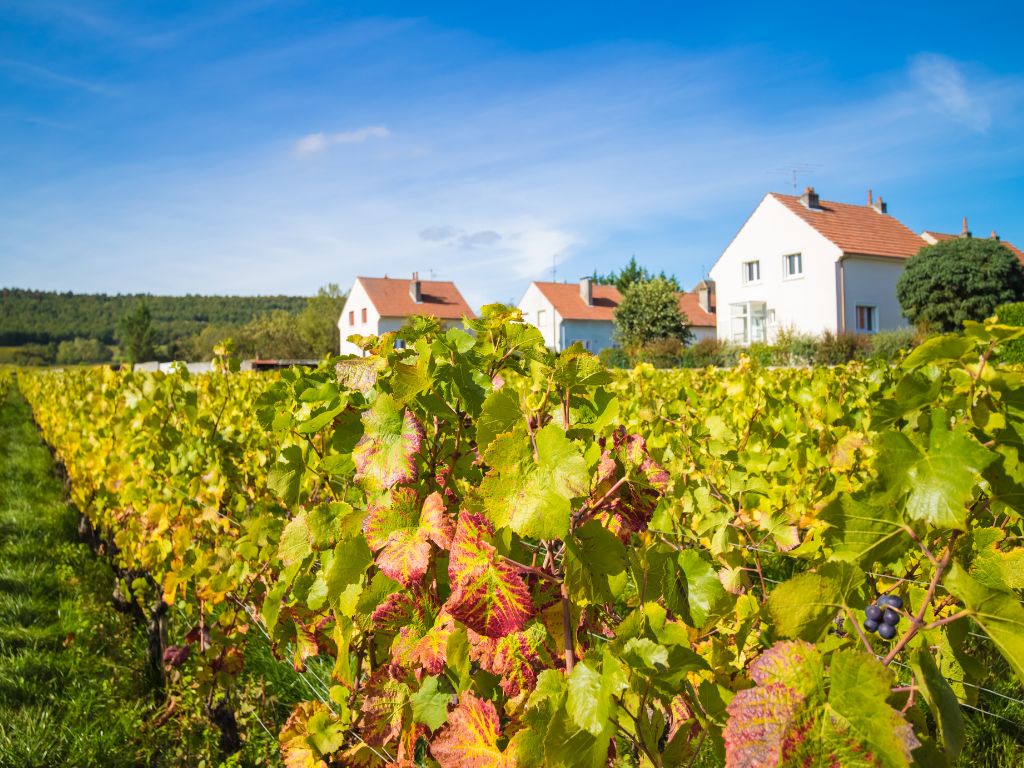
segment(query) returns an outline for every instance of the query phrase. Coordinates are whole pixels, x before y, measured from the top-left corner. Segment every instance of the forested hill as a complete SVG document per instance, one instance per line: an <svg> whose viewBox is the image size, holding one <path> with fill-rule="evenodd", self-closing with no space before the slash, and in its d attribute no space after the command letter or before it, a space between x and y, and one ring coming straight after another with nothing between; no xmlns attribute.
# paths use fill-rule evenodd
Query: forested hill
<svg viewBox="0 0 1024 768"><path fill-rule="evenodd" d="M205 296L195 295L173 296L84 294L51 292L17 289L0 289L0 346L18 346L26 344L48 344L78 338L96 339L106 344L115 343L119 321L143 299L152 316L154 336L158 344L195 335L210 325L241 326L276 310L297 314L306 307L309 298L289 296Z"/></svg>

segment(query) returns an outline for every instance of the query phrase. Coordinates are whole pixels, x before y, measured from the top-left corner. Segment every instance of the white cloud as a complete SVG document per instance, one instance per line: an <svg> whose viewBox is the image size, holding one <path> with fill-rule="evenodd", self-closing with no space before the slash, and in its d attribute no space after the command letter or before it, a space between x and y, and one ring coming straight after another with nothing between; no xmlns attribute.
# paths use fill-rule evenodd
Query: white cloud
<svg viewBox="0 0 1024 768"><path fill-rule="evenodd" d="M984 92L980 84L970 85L960 64L944 56L930 53L916 55L911 63L910 71L912 79L926 94L934 99L942 112L980 132L987 131L992 121L991 112Z"/></svg>
<svg viewBox="0 0 1024 768"><path fill-rule="evenodd" d="M307 156L319 153L334 145L362 143L371 139L384 139L392 135L387 126L379 125L365 127L350 131L330 134L319 132L306 135L297 141L295 145L295 153L300 156Z"/></svg>

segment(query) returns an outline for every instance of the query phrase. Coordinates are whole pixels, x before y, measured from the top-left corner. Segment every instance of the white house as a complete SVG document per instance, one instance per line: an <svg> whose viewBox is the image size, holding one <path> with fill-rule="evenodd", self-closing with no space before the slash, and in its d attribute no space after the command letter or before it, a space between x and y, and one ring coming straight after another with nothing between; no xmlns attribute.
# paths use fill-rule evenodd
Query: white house
<svg viewBox="0 0 1024 768"><path fill-rule="evenodd" d="M526 321L534 325L541 331L547 347L560 352L578 340L588 350L595 352L614 346L614 312L621 301L621 294L615 286L595 284L590 277L584 277L578 283L532 282L518 305ZM678 294L680 308L689 319L695 339L715 338L715 300L714 283L703 281L693 292Z"/></svg>
<svg viewBox="0 0 1024 768"><path fill-rule="evenodd" d="M547 346L557 352L565 349L577 341L582 342L585 348L593 352L613 346L613 323L614 311L622 299L618 290L615 286L594 284L591 278L585 276L578 283L532 282L518 305L523 314L525 321L534 325L540 330Z"/></svg>
<svg viewBox="0 0 1024 768"><path fill-rule="evenodd" d="M825 331L869 333L906 326L896 295L895 285L907 259L929 243L887 213L886 203L869 197L867 206L822 201L810 186L801 197L772 193L765 196L710 271L718 294L717 338L737 343L772 342L782 328L815 335Z"/></svg>
<svg viewBox="0 0 1024 768"><path fill-rule="evenodd" d="M341 340L339 353L361 355L363 350L347 339L353 335L378 335L401 328L410 316L417 315L433 316L441 320L446 327L462 327L462 319L476 316L452 281L422 281L415 273L411 279L357 277L349 293L338 322Z"/></svg>

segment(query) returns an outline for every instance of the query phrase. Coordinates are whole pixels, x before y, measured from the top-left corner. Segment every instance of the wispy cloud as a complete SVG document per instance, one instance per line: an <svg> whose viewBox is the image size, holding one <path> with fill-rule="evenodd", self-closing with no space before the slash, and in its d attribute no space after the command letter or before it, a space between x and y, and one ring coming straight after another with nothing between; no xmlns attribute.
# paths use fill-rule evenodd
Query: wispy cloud
<svg viewBox="0 0 1024 768"><path fill-rule="evenodd" d="M299 157L314 155L322 152L335 145L363 143L371 139L384 139L391 136L390 130L382 124L360 128L355 130L328 134L321 132L308 134L300 139L295 143L294 150Z"/></svg>
<svg viewBox="0 0 1024 768"><path fill-rule="evenodd" d="M981 84L970 84L961 65L948 57L931 53L923 53L914 57L911 63L910 72L913 81L928 95L934 99L939 110L979 132L988 131L992 121L991 111Z"/></svg>
<svg viewBox="0 0 1024 768"><path fill-rule="evenodd" d="M113 96L115 91L107 85L89 80L64 74L42 66L27 62L8 59L0 59L0 69L7 71L11 76L21 79L52 86L67 87L81 90L98 95L107 96Z"/></svg>

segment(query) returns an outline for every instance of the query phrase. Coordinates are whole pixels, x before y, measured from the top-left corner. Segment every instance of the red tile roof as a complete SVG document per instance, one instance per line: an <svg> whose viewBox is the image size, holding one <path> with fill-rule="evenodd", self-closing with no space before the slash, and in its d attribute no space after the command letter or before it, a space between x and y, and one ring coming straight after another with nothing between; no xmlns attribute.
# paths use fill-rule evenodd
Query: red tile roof
<svg viewBox="0 0 1024 768"><path fill-rule="evenodd" d="M821 200L819 209L809 209L801 201L800 197L775 193L771 193L774 198L836 245L846 254L854 254L906 258L914 255L926 244L923 239L890 215L880 213L870 206L840 203Z"/></svg>
<svg viewBox="0 0 1024 768"><path fill-rule="evenodd" d="M710 301L711 312L707 312L701 308L696 290L690 292L678 293L679 310L687 317L691 326L698 327L715 327L717 323L715 313L716 305L715 294L711 292Z"/></svg>
<svg viewBox="0 0 1024 768"><path fill-rule="evenodd" d="M582 298L579 283L533 282L564 320L587 320L612 321L614 311L623 298L615 286L596 284L592 286L592 305L587 305Z"/></svg>
<svg viewBox="0 0 1024 768"><path fill-rule="evenodd" d="M963 235L941 233L927 230L922 233L922 236L929 236L937 242L956 239ZM1009 242L1002 240L997 240L1003 245L1011 251L1024 266L1024 252Z"/></svg>
<svg viewBox="0 0 1024 768"><path fill-rule="evenodd" d="M410 279L357 277L357 279L363 286L371 302L382 317L406 317L414 315L425 315L445 319L460 319L465 316L471 318L476 316L452 281L421 281L421 303L416 303L410 295Z"/></svg>

